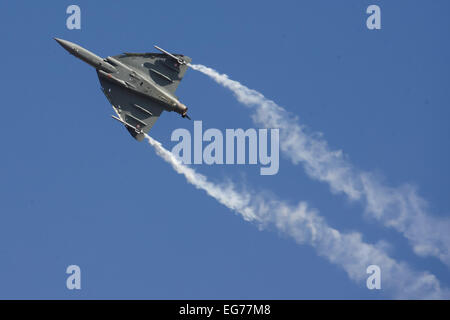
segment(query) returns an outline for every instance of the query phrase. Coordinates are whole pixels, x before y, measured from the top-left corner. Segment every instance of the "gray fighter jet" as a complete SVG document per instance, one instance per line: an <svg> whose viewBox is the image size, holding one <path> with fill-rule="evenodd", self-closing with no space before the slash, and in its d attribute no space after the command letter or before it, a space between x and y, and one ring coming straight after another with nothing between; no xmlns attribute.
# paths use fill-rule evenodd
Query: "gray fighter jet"
<svg viewBox="0 0 450 320"><path fill-rule="evenodd" d="M62 39L54 38L57 42L71 54L92 66L96 69L103 92L108 99L117 115L112 117L123 124L134 138L139 141L144 140L144 134L149 131L163 111L174 111L189 119L186 106L180 102L174 93L185 73L192 58L179 54L172 54L156 46L161 53L125 53L115 56L110 56L104 59L74 43Z"/></svg>

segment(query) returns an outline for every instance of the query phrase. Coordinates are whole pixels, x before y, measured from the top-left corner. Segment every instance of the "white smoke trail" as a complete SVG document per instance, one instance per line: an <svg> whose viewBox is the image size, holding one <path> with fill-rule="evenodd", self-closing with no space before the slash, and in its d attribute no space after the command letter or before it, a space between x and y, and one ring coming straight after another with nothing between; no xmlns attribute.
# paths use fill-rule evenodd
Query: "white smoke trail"
<svg viewBox="0 0 450 320"><path fill-rule="evenodd" d="M433 275L426 272L419 272L411 270L407 265L398 262L388 256L382 249L370 244L365 243L359 233L350 233L344 234L328 226L322 217L314 210L309 208L305 202L300 202L295 208L283 202L247 192L237 191L234 185L230 183L226 185L212 183L203 175L198 173L193 169L182 164L171 152L167 150L157 141L146 135L149 144L155 148L157 154L172 166L176 172L185 176L186 180L197 188L205 191L209 195L228 208L240 214L245 220L254 222L262 227L273 225L280 231L294 238L298 244L311 244L320 255L343 268L352 280L363 283L367 277L366 270L367 266L374 264L380 266L382 274L382 288L390 291L397 298L449 299L450 295L449 289L441 288L438 279Z"/></svg>
<svg viewBox="0 0 450 320"><path fill-rule="evenodd" d="M382 222L385 226L393 228L404 235L410 242L416 254L423 256L434 256L450 267L450 219L437 218L428 214L427 202L419 196L412 186L406 185L396 188L390 187L385 185L371 173L359 171L347 161L341 150L335 151L330 150L326 141L321 138L321 134L310 134L306 132L303 126L299 125L296 118L274 102L266 98L260 93L228 78L227 74L220 74L215 70L202 65L189 65L194 69L199 71L212 78L215 82L232 91L238 101L246 106L255 108L252 117L255 123L264 127L280 129L280 144L282 152L295 164L302 163L309 176L320 181L327 182L334 193L344 193L350 200L360 200L364 202L366 214Z"/></svg>
<svg viewBox="0 0 450 320"><path fill-rule="evenodd" d="M186 180L197 188L206 191L208 195L216 199L216 200L230 209L234 210L242 215L245 220L249 221L253 221L258 219L252 209L249 205L250 199L249 195L236 192L231 184L229 185L217 185L207 181L206 177L198 173L193 169L182 164L172 153L167 150L157 141L146 134L145 136L147 139L150 145L154 147L158 155L171 165L176 172L185 176Z"/></svg>

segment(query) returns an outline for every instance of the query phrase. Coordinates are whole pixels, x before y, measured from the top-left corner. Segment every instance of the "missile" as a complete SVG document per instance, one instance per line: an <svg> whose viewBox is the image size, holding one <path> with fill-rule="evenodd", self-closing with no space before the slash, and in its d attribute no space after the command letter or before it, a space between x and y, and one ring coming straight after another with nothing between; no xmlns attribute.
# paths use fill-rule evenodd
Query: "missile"
<svg viewBox="0 0 450 320"><path fill-rule="evenodd" d="M154 46L155 48L165 54L171 57L177 61L181 65L186 64L186 63L182 58L178 57L177 57L161 48L155 45Z"/></svg>
<svg viewBox="0 0 450 320"><path fill-rule="evenodd" d="M121 86L125 87L129 87L132 86L131 84L127 83L127 82L117 78L108 73L107 73L102 70L98 70L98 74L102 77Z"/></svg>
<svg viewBox="0 0 450 320"><path fill-rule="evenodd" d="M132 125L117 117L113 115L111 115L112 118L120 122L126 126L131 128L135 130L135 132L139 134L139 133L141 134L143 133L142 129L139 129Z"/></svg>
<svg viewBox="0 0 450 320"><path fill-rule="evenodd" d="M87 63L97 69L109 73L113 73L117 72L116 68L106 61L88 50L76 44L69 41L57 38L53 38L58 43L71 54Z"/></svg>

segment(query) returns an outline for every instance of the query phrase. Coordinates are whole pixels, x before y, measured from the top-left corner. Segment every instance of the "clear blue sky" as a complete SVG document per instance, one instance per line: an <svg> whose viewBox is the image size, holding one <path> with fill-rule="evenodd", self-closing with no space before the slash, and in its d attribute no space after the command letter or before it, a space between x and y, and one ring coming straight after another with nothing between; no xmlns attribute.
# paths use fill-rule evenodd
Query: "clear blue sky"
<svg viewBox="0 0 450 320"><path fill-rule="evenodd" d="M54 36L75 42L103 57L124 52L152 52L154 44L192 57L194 61L218 69L272 99L299 117L312 131L320 131L333 149L342 149L359 169L381 173L392 187L407 182L416 185L436 216L448 216L450 206L449 153L450 52L449 39L449 1L307 1L127 1L77 1L82 13L82 30L68 30L65 23L69 1L0 2L2 73L2 106L0 174L0 298L165 298L210 299L235 298L290 299L319 298L391 298L387 291L369 291L364 284L351 281L342 269L319 256L309 245L298 246L293 240L273 230L262 231L188 184L146 144L135 142L121 126L110 118L112 109L102 93L94 70L68 54L53 40ZM363 216L363 207L331 193L327 185L310 179L302 169L282 157L278 176L260 176L258 166L196 166L197 170L218 182L227 177L260 190L268 190L287 201L307 200L334 227L343 232L357 230L369 244L384 240L392 244L391 256L420 270L427 270L436 275L444 286L450 286L449 269L434 258L418 258L403 237ZM199 73L189 69L176 94L190 109L190 115L208 128L254 128L249 111L237 103L230 93ZM175 128L184 127L192 131L192 123L173 113L164 113L150 133L171 149L170 134ZM383 29L371 32L365 27L366 7L371 4L381 5ZM67 291L65 268L74 263L82 269L82 291Z"/></svg>

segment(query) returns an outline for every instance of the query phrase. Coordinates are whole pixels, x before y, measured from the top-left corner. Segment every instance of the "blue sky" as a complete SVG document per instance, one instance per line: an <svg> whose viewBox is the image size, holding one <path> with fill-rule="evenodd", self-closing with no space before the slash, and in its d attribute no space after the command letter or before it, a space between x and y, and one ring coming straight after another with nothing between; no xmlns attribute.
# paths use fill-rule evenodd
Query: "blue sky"
<svg viewBox="0 0 450 320"><path fill-rule="evenodd" d="M124 52L151 52L154 45L193 57L193 62L210 66L255 89L293 113L312 132L322 132L331 149L342 149L355 167L382 175L386 184L395 187L408 183L415 185L435 217L449 217L449 112L450 48L447 40L450 27L446 14L450 8L448 1L354 1L247 1L153 2L124 2L78 1L82 16L81 30L67 30L65 10L73 2L4 2L0 3L3 66L2 89L4 114L0 137L3 152L0 161L0 298L57 298L222 299L233 298L290 299L333 298L376 299L393 297L387 290L369 291L363 282L353 282L339 266L330 263L308 245L299 245L276 229L260 230L186 182L145 143L136 143L119 124L109 118L113 111L102 93L94 70L68 54L51 37L57 37L73 41L103 57ZM231 180L259 191L268 191L291 204L303 199L319 211L329 225L343 232L359 231L366 242L374 244L381 240L390 244L389 255L419 271L430 271L446 287L450 286L449 268L436 259L417 257L404 237L364 215L364 207L330 191L329 185L311 179L300 165L294 165L282 154L277 176L259 176L259 166L193 166L214 181ZM238 103L231 93L198 72L189 69L176 94L190 109L191 118L203 121L204 128L252 128L251 111ZM170 149L172 130L182 127L192 130L193 124L172 113L165 113L149 133ZM82 269L82 290L67 291L65 268L74 263ZM377 3L382 9L382 30L371 31L366 28L366 7Z"/></svg>

